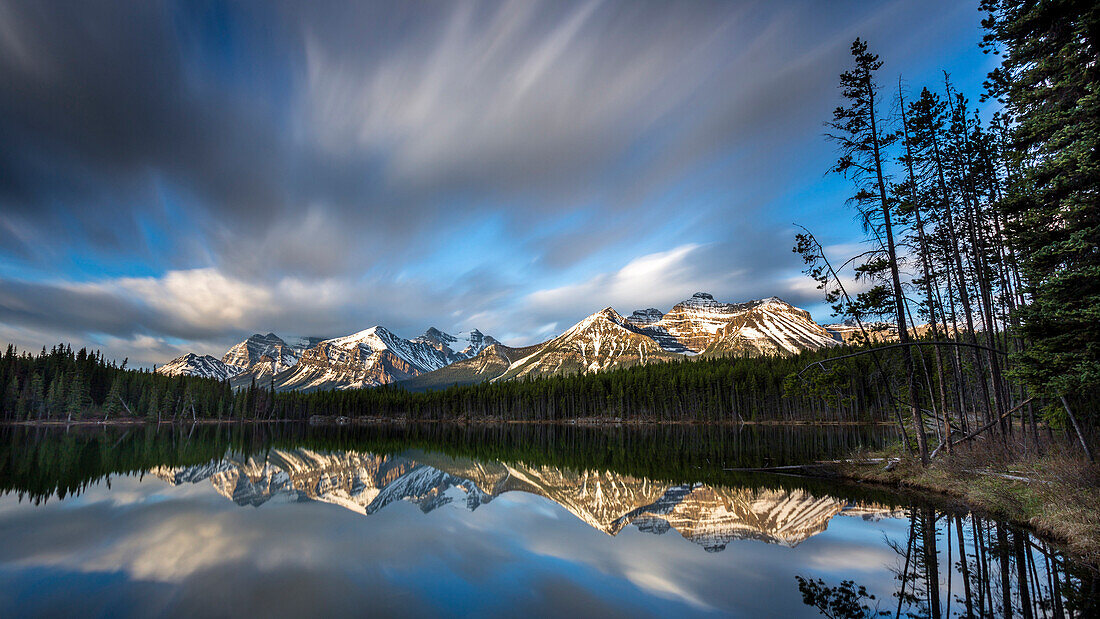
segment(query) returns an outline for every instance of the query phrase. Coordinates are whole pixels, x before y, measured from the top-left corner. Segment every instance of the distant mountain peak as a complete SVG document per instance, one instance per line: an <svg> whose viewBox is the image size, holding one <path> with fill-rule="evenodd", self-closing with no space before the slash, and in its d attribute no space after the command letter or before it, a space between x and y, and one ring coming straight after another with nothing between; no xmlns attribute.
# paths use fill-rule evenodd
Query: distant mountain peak
<svg viewBox="0 0 1100 619"><path fill-rule="evenodd" d="M768 304L791 305L780 298L776 296L772 296L767 298L759 300L757 304Z"/></svg>
<svg viewBox="0 0 1100 619"><path fill-rule="evenodd" d="M607 306L594 315L599 316L606 318L619 322L625 320L613 307Z"/></svg>
<svg viewBox="0 0 1100 619"><path fill-rule="evenodd" d="M675 355L664 350L659 343L630 323L611 307L606 307L580 321L557 337L537 347L533 353L511 363L505 372L494 380L506 380L519 377L592 372L673 359Z"/></svg>
<svg viewBox="0 0 1100 619"><path fill-rule="evenodd" d="M383 327L377 325L350 335L322 341L302 354L301 361L294 367L274 377L275 388L279 390L345 389L376 386L409 379L475 356L496 340L475 330L455 336L434 327L427 329L424 334L411 340L403 338Z"/></svg>
<svg viewBox="0 0 1100 619"><path fill-rule="evenodd" d="M271 375L289 368L298 362L299 352L274 333L270 332L265 335L255 333L243 341L230 348L220 360L230 366L240 368L240 375L247 373L257 378Z"/></svg>
<svg viewBox="0 0 1100 619"><path fill-rule="evenodd" d="M193 353L188 353L170 361L163 365L156 368L156 373L167 376L195 376L225 380L243 372L244 368L227 364L211 355L200 355Z"/></svg>
<svg viewBox="0 0 1100 619"><path fill-rule="evenodd" d="M709 293L703 292L697 292L692 295L692 298L697 298L702 299L713 300L713 296Z"/></svg>
<svg viewBox="0 0 1100 619"><path fill-rule="evenodd" d="M453 340L457 339L435 327L431 327L426 330L424 337L443 338Z"/></svg>

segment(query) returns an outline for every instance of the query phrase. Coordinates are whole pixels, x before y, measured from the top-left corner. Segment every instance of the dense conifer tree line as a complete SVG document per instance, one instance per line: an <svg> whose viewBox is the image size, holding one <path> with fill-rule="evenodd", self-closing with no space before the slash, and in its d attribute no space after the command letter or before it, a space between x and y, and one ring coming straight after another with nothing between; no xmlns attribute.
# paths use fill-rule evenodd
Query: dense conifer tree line
<svg viewBox="0 0 1100 619"><path fill-rule="evenodd" d="M300 418L314 415L369 416L430 420L459 419L489 419L535 421L554 421L588 418L681 422L822 421L859 422L877 421L893 408L887 392L880 388L882 377L867 358L855 358L805 382L795 376L805 365L840 354L837 350L826 350L789 357L725 358L675 361L605 372L453 387L425 393L407 393L399 383L386 387L309 394L289 393L276 395L276 411L285 417ZM835 393L838 382L845 385L844 394Z"/></svg>
<svg viewBox="0 0 1100 619"><path fill-rule="evenodd" d="M379 388L308 393L276 393L254 386L234 391L227 381L192 377L168 377L153 372L129 370L104 359L100 353L60 346L37 354L19 353L10 345L0 363L0 378L7 386L0 404L0 419L11 421L63 420L106 420L123 417L160 421L211 419L304 419L314 416L369 416L427 420L480 419L551 421L592 417L658 421L875 421L892 408L888 393L880 388L884 378L868 359L856 358L831 368L828 373L801 380L794 375L807 364L841 354L838 350L803 353L794 357L708 359L651 365L601 373L453 387L425 393L409 393L398 384ZM839 381L846 385L843 395L835 388Z"/></svg>
<svg viewBox="0 0 1100 619"><path fill-rule="evenodd" d="M152 421L168 421L180 419L226 419L269 418L273 414L274 398L272 392L254 387L234 392L227 382L204 378L180 376L172 377L148 371L126 369L127 361L117 364L104 358L100 352L81 349L74 353L69 345L59 345L36 354L18 352L10 344L0 362L0 384L4 388L0 399L0 421L82 420L108 420L119 417L140 418Z"/></svg>

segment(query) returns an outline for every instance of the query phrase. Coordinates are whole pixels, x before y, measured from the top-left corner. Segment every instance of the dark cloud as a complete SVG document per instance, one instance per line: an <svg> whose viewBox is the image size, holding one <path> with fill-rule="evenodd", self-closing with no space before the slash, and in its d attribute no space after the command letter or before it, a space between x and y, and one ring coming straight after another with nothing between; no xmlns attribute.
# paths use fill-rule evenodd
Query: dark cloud
<svg viewBox="0 0 1100 619"><path fill-rule="evenodd" d="M0 0L0 284L4 331L167 338L221 343L254 330L337 333L378 322L417 332L413 323L498 329L529 338L537 327L573 319L575 313L531 308L525 299L540 290L562 288L567 277L578 294L640 257L698 245L680 280L706 283L733 300L776 293L774 282L799 268L785 238L791 189L818 180L831 155L820 125L835 103L835 75L847 64L847 44L857 34L878 43L885 58L906 58L932 41L941 49L976 32L977 14L945 0L937 9L924 3L604 2L236 2ZM165 299L191 304L179 285L200 285L198 309L171 306ZM601 307L609 300L575 297L574 308ZM473 233L488 220L498 222L491 238ZM654 289L650 306L680 293ZM216 303L210 292L239 296Z"/></svg>
<svg viewBox="0 0 1100 619"><path fill-rule="evenodd" d="M0 96L0 137L6 145L0 163L0 199L8 215L36 232L23 240L44 260L57 260L58 245L125 255L136 249L154 253L160 248L150 247L143 224L169 228L165 190L194 198L180 206L198 215L230 222L263 223L254 215L261 207L276 215L286 208L286 163L280 160L282 132L260 105L210 77L216 68L197 64L188 47L185 19L176 6L161 2L121 3L34 3L5 3L0 31L0 78L6 85Z"/></svg>
<svg viewBox="0 0 1100 619"><path fill-rule="evenodd" d="M156 331L172 333L168 325L152 312L139 306L131 300L106 290L13 281L0 281L0 322L23 325L38 329L73 335L88 331L120 336L127 336L150 329Z"/></svg>

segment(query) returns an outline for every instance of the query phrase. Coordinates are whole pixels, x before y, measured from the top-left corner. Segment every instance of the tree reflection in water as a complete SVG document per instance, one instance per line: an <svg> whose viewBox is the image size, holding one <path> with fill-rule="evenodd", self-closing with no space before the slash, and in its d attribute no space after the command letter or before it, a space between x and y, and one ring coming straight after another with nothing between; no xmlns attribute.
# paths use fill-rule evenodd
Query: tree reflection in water
<svg viewBox="0 0 1100 619"><path fill-rule="evenodd" d="M886 540L898 555L898 565L894 568L897 584L894 607L890 609L854 581L847 580L831 586L823 580L796 576L797 584L805 604L834 619L887 616L938 619L942 617L998 617L1051 618L1097 616L1098 578L1094 568L1074 562L1042 540L1021 529L978 515L939 510L930 506L916 506L908 509L909 527L905 541Z"/></svg>

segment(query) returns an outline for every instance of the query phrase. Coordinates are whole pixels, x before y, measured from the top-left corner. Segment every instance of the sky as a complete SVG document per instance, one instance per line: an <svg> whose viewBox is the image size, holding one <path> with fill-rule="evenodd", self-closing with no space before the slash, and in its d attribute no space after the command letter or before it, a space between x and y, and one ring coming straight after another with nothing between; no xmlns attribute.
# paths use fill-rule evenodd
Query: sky
<svg viewBox="0 0 1100 619"><path fill-rule="evenodd" d="M515 346L543 341L604 306L666 309L699 290L731 303L777 295L829 323L829 311L792 250L796 223L808 227L838 256L862 237L853 213L845 207L848 181L824 174L837 155L822 126L840 102L836 76L850 66L849 45L858 35L883 58L884 97L926 86L942 89L943 71L974 98L994 60L979 50L981 16L975 0L650 2L644 1L229 2L0 0L0 306L0 340L33 350L64 341L147 367L190 351L218 355L253 332L333 338L379 324L409 338L432 326L455 333L475 328Z"/></svg>

